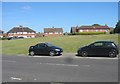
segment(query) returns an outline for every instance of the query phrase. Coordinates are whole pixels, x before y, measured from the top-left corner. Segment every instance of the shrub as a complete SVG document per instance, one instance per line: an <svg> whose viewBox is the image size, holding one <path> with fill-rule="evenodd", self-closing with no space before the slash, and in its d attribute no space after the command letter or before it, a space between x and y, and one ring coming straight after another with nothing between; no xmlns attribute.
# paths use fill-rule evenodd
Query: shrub
<svg viewBox="0 0 120 84"><path fill-rule="evenodd" d="M0 40L8 40L8 38L0 38Z"/></svg>

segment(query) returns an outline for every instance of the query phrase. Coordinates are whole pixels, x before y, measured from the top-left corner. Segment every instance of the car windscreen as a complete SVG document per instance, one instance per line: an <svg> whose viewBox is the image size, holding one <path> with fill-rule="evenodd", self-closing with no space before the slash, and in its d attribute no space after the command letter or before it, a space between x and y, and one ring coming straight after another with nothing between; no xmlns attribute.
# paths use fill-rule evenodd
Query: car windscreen
<svg viewBox="0 0 120 84"><path fill-rule="evenodd" d="M54 46L50 43L44 43L48 46L51 47Z"/></svg>

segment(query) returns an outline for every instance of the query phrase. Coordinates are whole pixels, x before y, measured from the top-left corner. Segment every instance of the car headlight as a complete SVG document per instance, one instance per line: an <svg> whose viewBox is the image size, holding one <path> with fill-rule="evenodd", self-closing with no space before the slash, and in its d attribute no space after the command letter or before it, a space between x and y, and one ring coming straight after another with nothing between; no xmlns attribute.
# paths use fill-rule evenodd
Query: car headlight
<svg viewBox="0 0 120 84"><path fill-rule="evenodd" d="M56 51L60 51L60 49L55 49Z"/></svg>

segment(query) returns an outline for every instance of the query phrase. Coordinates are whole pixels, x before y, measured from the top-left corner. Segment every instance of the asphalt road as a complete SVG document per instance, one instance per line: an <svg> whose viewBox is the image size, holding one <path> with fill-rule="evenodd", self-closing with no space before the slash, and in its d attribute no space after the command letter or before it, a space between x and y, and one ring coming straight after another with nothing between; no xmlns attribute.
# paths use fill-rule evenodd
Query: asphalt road
<svg viewBox="0 0 120 84"><path fill-rule="evenodd" d="M61 56L52 57L46 56L36 56L32 57L28 56L11 56L3 55L2 58L2 81L5 82L53 82L51 81L58 82L118 82L118 58L100 57L78 57L73 54L64 54Z"/></svg>

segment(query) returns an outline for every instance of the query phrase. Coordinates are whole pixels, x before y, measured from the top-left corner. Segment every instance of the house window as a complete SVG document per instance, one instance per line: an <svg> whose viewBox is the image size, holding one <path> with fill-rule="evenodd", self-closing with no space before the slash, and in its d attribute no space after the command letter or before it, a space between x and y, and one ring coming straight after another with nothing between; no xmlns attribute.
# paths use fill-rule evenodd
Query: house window
<svg viewBox="0 0 120 84"><path fill-rule="evenodd" d="M55 32L55 34L58 34L58 32Z"/></svg>
<svg viewBox="0 0 120 84"><path fill-rule="evenodd" d="M83 30L81 29L78 31L83 32Z"/></svg>
<svg viewBox="0 0 120 84"><path fill-rule="evenodd" d="M23 34L27 34L27 32L23 32Z"/></svg>
<svg viewBox="0 0 120 84"><path fill-rule="evenodd" d="M22 32L17 32L17 34L20 34Z"/></svg>
<svg viewBox="0 0 120 84"><path fill-rule="evenodd" d="M53 32L49 32L49 34L53 34Z"/></svg>
<svg viewBox="0 0 120 84"><path fill-rule="evenodd" d="M35 34L33 31L31 34Z"/></svg>

